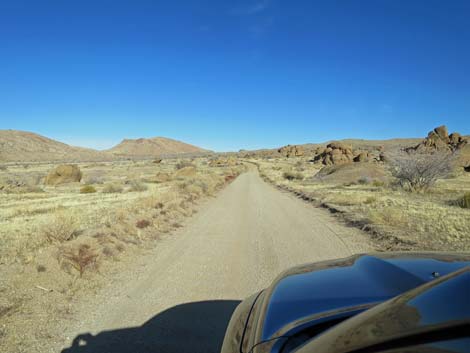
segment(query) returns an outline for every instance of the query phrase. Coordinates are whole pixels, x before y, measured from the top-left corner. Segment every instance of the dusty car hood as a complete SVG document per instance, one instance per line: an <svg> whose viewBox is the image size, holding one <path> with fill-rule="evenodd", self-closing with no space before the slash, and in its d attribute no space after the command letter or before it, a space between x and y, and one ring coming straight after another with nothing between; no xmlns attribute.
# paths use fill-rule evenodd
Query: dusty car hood
<svg viewBox="0 0 470 353"><path fill-rule="evenodd" d="M258 334L258 342L269 340L275 337L287 336L303 321L308 321L312 318L331 315L344 311L365 310L375 305L421 285L470 265L470 254L459 254L455 255L431 253L389 254L360 255L341 260L331 261L296 267L283 274L268 288L261 317Z"/></svg>

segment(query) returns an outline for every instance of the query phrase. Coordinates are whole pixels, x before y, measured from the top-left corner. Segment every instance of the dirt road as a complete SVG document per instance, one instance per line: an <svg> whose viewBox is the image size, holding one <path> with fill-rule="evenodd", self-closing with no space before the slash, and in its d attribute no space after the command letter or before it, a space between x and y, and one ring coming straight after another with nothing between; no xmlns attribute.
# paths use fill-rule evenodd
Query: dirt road
<svg viewBox="0 0 470 353"><path fill-rule="evenodd" d="M158 352L175 353L218 352L230 314L241 299L266 286L283 270L297 264L347 256L353 253L368 251L367 237L359 231L342 225L324 210L318 209L274 188L262 181L256 172L249 172L242 175L216 197L205 204L186 226L174 234L162 240L154 250L140 259L135 266L102 291L83 309L77 322L64 333L68 338L63 352Z"/></svg>

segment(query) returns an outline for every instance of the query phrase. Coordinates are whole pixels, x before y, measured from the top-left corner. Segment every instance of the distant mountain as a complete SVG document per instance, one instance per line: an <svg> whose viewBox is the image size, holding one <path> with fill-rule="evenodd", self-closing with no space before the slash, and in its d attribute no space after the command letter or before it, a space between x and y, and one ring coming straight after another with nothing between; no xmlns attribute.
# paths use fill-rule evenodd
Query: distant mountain
<svg viewBox="0 0 470 353"><path fill-rule="evenodd" d="M159 137L148 139L126 139L116 146L106 151L100 151L92 149L72 146L34 133L22 131L10 130L0 130L0 162L44 162L49 161L53 162L62 161L74 162L85 161L100 161L115 160L121 158L141 158L167 155L190 154L199 154L208 151L201 148L178 141L166 138Z"/></svg>
<svg viewBox="0 0 470 353"><path fill-rule="evenodd" d="M113 156L102 152L91 149L71 146L66 144L34 133L22 131L10 130L0 130L0 161L10 162L21 161L25 162L54 161L90 161L112 159Z"/></svg>
<svg viewBox="0 0 470 353"><path fill-rule="evenodd" d="M145 157L180 154L190 154L208 152L208 151L196 146L168 138L160 137L153 138L125 139L116 146L106 151L116 156L131 157Z"/></svg>

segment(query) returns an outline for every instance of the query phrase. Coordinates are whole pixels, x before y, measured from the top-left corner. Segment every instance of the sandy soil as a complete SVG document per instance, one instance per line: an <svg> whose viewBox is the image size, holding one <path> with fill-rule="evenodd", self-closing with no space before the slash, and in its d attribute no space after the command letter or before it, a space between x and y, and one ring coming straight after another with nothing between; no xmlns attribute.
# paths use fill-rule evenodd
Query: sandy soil
<svg viewBox="0 0 470 353"><path fill-rule="evenodd" d="M282 271L297 264L347 256L353 253L371 251L367 236L359 230L342 225L326 211L314 207L278 190L262 181L255 170L242 175L216 197L202 206L198 214L190 219L185 227L161 240L158 246L136 261L133 266L113 277L108 285L87 301L77 304L75 319L68 323L62 323L48 343L47 352L129 352L158 352L175 353L218 352L229 317L240 300L265 287Z"/></svg>

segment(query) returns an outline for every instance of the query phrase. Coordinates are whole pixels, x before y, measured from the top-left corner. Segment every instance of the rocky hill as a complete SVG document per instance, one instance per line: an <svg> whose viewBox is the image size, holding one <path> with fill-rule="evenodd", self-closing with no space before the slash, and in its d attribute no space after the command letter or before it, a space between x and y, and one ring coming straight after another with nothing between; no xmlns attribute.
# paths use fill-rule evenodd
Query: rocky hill
<svg viewBox="0 0 470 353"><path fill-rule="evenodd" d="M128 157L148 157L165 155L184 154L190 154L208 152L208 151L193 145L188 144L172 139L161 137L156 137L154 138L125 139L116 146L106 151L107 152L115 156Z"/></svg>
<svg viewBox="0 0 470 353"><path fill-rule="evenodd" d="M10 130L0 130L0 162L15 162L19 161L26 162L57 161L90 161L111 159L112 156L96 150L71 146L66 144L34 133L22 131Z"/></svg>

